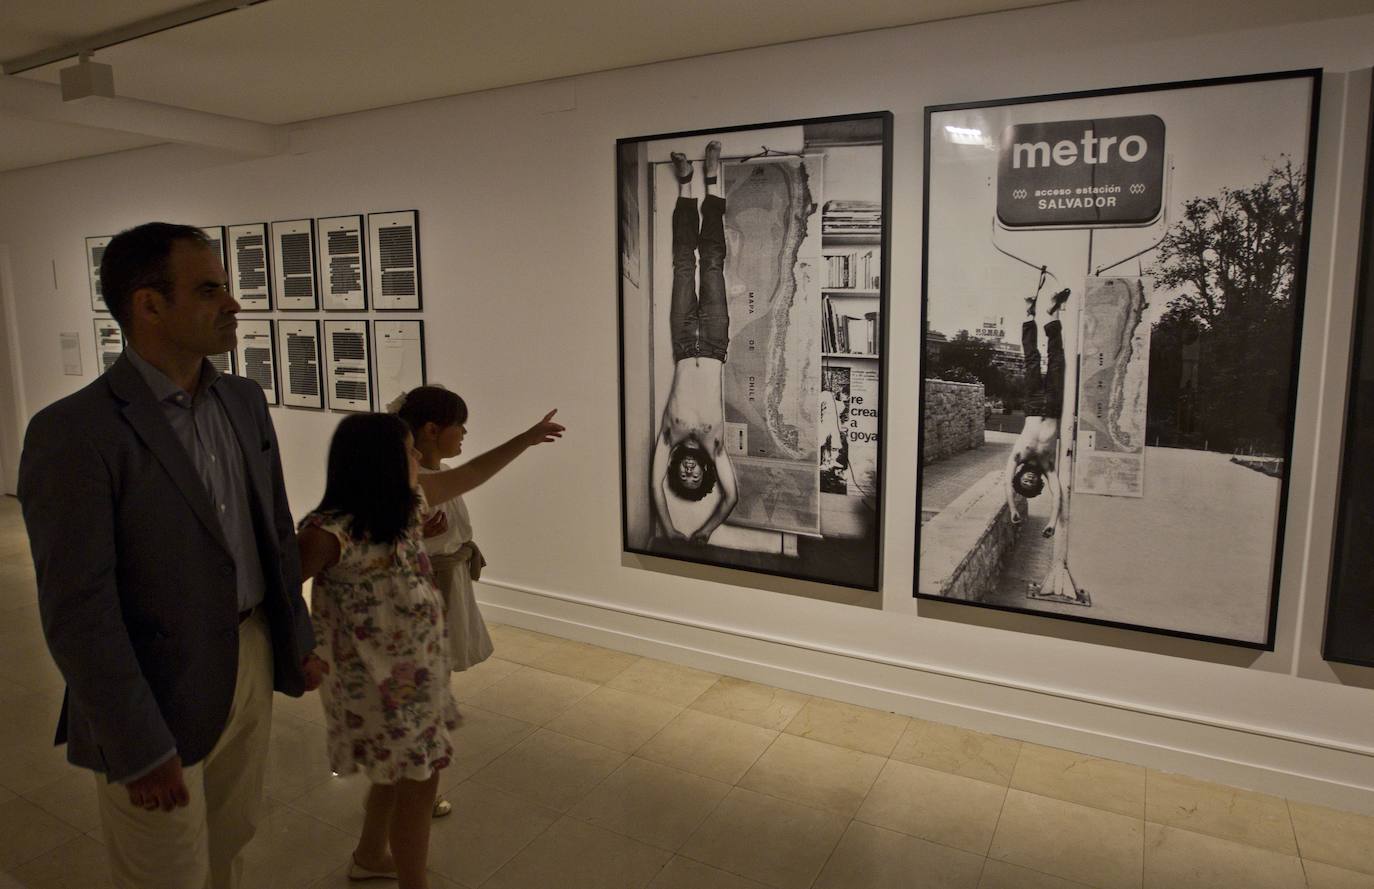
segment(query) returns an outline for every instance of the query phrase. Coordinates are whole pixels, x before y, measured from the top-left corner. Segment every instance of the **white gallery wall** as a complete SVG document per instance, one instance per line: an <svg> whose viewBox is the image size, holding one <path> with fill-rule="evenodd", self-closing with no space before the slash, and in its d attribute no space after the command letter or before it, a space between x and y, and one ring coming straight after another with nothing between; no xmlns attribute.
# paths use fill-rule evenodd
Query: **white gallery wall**
<svg viewBox="0 0 1374 889"><path fill-rule="evenodd" d="M414 208L419 211L429 377L461 392L470 404L469 454L494 446L556 406L569 431L560 443L533 450L468 499L489 565L480 592L491 618L811 693L1374 813L1374 674L1354 668L1337 673L1319 657L1350 335L1370 85L1366 69L1374 64L1374 16L1247 29L1243 12L1229 26L1218 13L1171 0L1152 4L1076 3L699 58L379 110L292 127L287 151L259 160L170 145L0 174L0 289L10 313L0 317L0 354L19 378L13 398L0 390L0 461L12 489L20 426L39 408L94 379L96 366L82 240L153 219L222 225ZM1268 653L913 600L924 105L1308 67L1325 67L1296 438L1275 652ZM895 113L882 611L842 604L847 593L749 574L621 555L614 142L619 137L876 110ZM326 448L339 414L275 408L291 499L299 517L322 493ZM58 335L80 333L85 377L63 376Z"/></svg>

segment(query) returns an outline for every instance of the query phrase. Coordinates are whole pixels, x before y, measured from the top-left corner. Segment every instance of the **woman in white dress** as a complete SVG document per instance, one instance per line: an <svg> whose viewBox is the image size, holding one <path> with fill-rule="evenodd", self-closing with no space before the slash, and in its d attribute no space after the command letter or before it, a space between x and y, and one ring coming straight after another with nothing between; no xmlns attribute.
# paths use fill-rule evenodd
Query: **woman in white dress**
<svg viewBox="0 0 1374 889"><path fill-rule="evenodd" d="M478 579L485 561L473 538L471 519L461 495L485 482L531 446L560 438L565 427L552 421L556 409L523 433L451 470L451 475L461 475L465 481L456 495L445 501L429 504L434 511L426 520L424 545L432 563L435 582L446 604L452 671L463 671L485 660L493 653L493 644L475 599L472 582ZM415 447L420 453L420 474L449 471L442 461L461 454L468 416L467 404L456 394L436 384L415 388L389 404L387 411L398 414L412 429ZM434 803L435 818L451 813L452 803L441 797Z"/></svg>

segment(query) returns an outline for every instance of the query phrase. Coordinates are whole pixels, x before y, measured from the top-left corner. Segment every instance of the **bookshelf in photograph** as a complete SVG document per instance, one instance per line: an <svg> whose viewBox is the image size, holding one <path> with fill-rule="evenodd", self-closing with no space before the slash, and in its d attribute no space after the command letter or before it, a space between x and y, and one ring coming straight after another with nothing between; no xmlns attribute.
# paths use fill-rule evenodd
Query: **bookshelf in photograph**
<svg viewBox="0 0 1374 889"><path fill-rule="evenodd" d="M368 232L367 257L369 268L369 287L374 309L381 311L419 311L422 307L418 226L418 212L413 210L369 214L367 218Z"/></svg>
<svg viewBox="0 0 1374 889"><path fill-rule="evenodd" d="M260 386L269 405L276 405L280 402L276 380L276 346L272 323L265 319L240 319L238 323L238 340L235 351L240 375L255 382Z"/></svg>
<svg viewBox="0 0 1374 889"><path fill-rule="evenodd" d="M278 336L285 356L285 369L282 375L283 389L281 393L281 403L287 406L316 409L324 409L321 343L319 321L307 319L280 319L275 322Z"/></svg>
<svg viewBox="0 0 1374 889"><path fill-rule="evenodd" d="M882 329L882 208L878 200L830 199L822 207L822 349L821 454L820 465L824 533L839 537L862 535L869 522L864 513L877 501L879 462L878 443Z"/></svg>
<svg viewBox="0 0 1374 889"><path fill-rule="evenodd" d="M113 236L85 237L85 251L92 310L98 312L108 312L104 299L100 279L100 266L105 248Z"/></svg>
<svg viewBox="0 0 1374 889"><path fill-rule="evenodd" d="M318 268L321 283L320 288L322 306L325 311L361 311L367 308L363 238L363 218L360 214L318 218L316 223Z"/></svg>
<svg viewBox="0 0 1374 889"><path fill-rule="evenodd" d="M423 320L393 320L385 319L372 321L376 370L377 404L383 409L398 396L426 383L426 376Z"/></svg>
<svg viewBox="0 0 1374 889"><path fill-rule="evenodd" d="M271 222L272 255L278 309L282 311L312 311L318 309L318 302L314 258L314 222L310 219Z"/></svg>
<svg viewBox="0 0 1374 889"><path fill-rule="evenodd" d="M333 410L353 412L369 412L372 408L372 381L369 357L368 328L369 322L362 320L324 320L325 337L326 387L329 407Z"/></svg>
<svg viewBox="0 0 1374 889"><path fill-rule="evenodd" d="M124 343L122 331L112 317L98 317L93 320L98 372L102 374L109 369L122 354Z"/></svg>
<svg viewBox="0 0 1374 889"><path fill-rule="evenodd" d="M264 222L228 226L226 244L229 262L227 268L231 289L231 294L244 312L266 312L272 309L267 244L267 227Z"/></svg>

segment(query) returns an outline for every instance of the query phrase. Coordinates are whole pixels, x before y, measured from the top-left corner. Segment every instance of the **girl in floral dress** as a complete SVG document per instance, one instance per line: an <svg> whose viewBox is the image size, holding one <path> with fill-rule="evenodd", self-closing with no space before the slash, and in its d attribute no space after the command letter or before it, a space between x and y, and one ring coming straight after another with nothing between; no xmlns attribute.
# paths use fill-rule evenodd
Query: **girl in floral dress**
<svg viewBox="0 0 1374 889"><path fill-rule="evenodd" d="M325 494L319 506L303 520L298 537L304 576L316 578L311 601L319 654L332 668L320 690L326 717L331 768L340 775L363 771L371 782L363 831L349 868L350 879L398 878L401 889L427 889L426 867L431 816L440 772L454 755L449 732L457 723L457 710L449 687L450 659L443 600L435 586L421 539L420 519L423 497L418 488L418 455L405 422L389 414L352 415L341 422L331 442Z"/></svg>

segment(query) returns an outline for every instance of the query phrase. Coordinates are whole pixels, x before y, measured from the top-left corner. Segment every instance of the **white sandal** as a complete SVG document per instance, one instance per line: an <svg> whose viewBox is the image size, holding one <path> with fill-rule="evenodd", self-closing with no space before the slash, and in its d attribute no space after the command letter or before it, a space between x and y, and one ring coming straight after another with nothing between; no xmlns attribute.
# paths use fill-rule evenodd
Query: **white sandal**
<svg viewBox="0 0 1374 889"><path fill-rule="evenodd" d="M438 798L434 804L432 818L440 818L451 814L453 810L453 805L449 800L442 798Z"/></svg>

